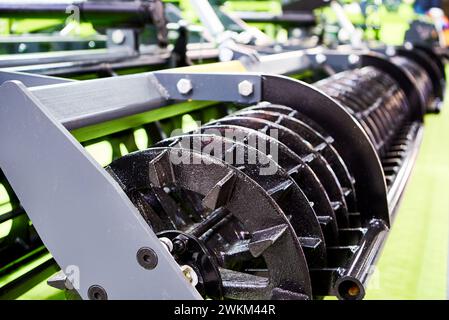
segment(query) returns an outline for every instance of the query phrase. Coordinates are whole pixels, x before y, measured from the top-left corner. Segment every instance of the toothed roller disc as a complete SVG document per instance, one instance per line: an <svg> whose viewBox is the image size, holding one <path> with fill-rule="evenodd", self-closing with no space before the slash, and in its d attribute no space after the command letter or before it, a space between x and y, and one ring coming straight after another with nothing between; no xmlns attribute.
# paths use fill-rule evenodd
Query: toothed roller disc
<svg viewBox="0 0 449 320"><path fill-rule="evenodd" d="M263 153L248 145L215 135L199 134L178 136L160 142L155 146L189 149L210 154L226 162L252 179L266 191L277 203L289 220L299 238L302 248L306 255L307 261L310 268L325 267L326 263L325 240L313 208L314 204L310 202L293 179L278 164ZM252 219L258 219L257 211Z"/></svg>
<svg viewBox="0 0 449 320"><path fill-rule="evenodd" d="M334 171L344 191L345 198L350 211L356 211L355 192L352 182L344 167L341 167L342 160L331 144L332 140L331 138L327 140L309 126L297 119L291 116L271 111L243 110L235 114L236 116L240 116L264 119L276 123L289 129L298 134L311 144L314 150L320 153L326 160ZM339 172L343 174L343 180L340 180L340 176L335 172Z"/></svg>
<svg viewBox="0 0 449 320"><path fill-rule="evenodd" d="M253 140L262 141L263 145L267 145L277 150L277 157L272 157L272 160L276 161L295 181L307 197L314 205L313 207L317 216L325 237L326 244L330 245L338 243L338 231L337 220L328 195L318 178L306 163L295 153L286 146L275 139L258 131L251 129L237 126L227 125L209 125L195 132L202 133L215 134L222 137L230 133L234 136L239 137L245 136Z"/></svg>
<svg viewBox="0 0 449 320"><path fill-rule="evenodd" d="M354 183L354 179L343 160L336 149L332 146L333 138L327 134L325 130L307 117L297 111L285 106L275 105L266 102L262 102L257 105L241 110L244 111L250 111L255 110L270 111L290 116L300 121L311 128L318 135L320 139L325 141L328 146L321 151L332 167L347 195L346 197L348 204L351 208L355 207L356 197Z"/></svg>
<svg viewBox="0 0 449 320"><path fill-rule="evenodd" d="M306 261L300 243L288 219L272 198L249 177L220 160L191 150L171 148L154 148L130 154L115 161L106 169L119 183L148 223L157 220L166 222L158 225L150 223L155 233L170 237L174 243L173 256L180 264L186 261L195 262L191 267L198 273L199 282L197 287L205 297L244 299L307 299L311 297L311 285ZM192 195L199 203L188 207L178 201L183 192ZM161 202L156 193L164 194L173 200L173 208L161 207ZM202 264L209 266L208 271L216 276L205 274ZM195 260L198 255L202 256L208 262ZM187 163L178 162L179 158L188 159ZM215 279L210 284L204 281L210 278ZM212 209L214 203L220 207Z"/></svg>
<svg viewBox="0 0 449 320"><path fill-rule="evenodd" d="M299 135L288 129L275 123L265 120L246 117L227 117L211 123L212 124L236 125L253 129L268 133L269 130L275 130L278 134L277 139L288 147L299 156L302 160L308 164L318 177L325 188L331 201L336 214L338 224L347 226L349 223L348 210L341 186L332 169L324 158L317 152L313 150L312 146L299 136Z"/></svg>

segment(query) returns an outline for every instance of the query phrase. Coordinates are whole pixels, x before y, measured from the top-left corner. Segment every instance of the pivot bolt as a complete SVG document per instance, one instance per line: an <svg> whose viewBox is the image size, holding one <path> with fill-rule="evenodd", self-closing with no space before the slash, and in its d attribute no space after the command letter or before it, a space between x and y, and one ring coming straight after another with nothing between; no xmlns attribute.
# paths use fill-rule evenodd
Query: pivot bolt
<svg viewBox="0 0 449 320"><path fill-rule="evenodd" d="M179 255L185 252L187 248L186 247L186 241L185 241L181 239L175 238L172 243L173 243L173 252Z"/></svg>
<svg viewBox="0 0 449 320"><path fill-rule="evenodd" d="M247 97L253 94L254 89L254 85L250 82L247 80L243 80L245 81L241 81L238 85L238 90L239 94L245 97Z"/></svg>
<svg viewBox="0 0 449 320"><path fill-rule="evenodd" d="M156 267L158 263L158 257L154 250L150 248L146 247L144 247L139 249L136 256L137 258L138 263L145 269L150 270L154 269Z"/></svg>
<svg viewBox="0 0 449 320"><path fill-rule="evenodd" d="M195 287L198 283L198 277L196 273L193 268L188 265L183 265L180 267L183 274L186 279L191 285Z"/></svg>
<svg viewBox="0 0 449 320"><path fill-rule="evenodd" d="M182 78L184 79L180 79L177 83L177 88L178 92L184 95L185 95L191 92L193 88L192 82L188 79Z"/></svg>
<svg viewBox="0 0 449 320"><path fill-rule="evenodd" d="M172 252L174 247L173 243L170 239L165 237L162 237L158 239L160 240L160 241L169 252Z"/></svg>

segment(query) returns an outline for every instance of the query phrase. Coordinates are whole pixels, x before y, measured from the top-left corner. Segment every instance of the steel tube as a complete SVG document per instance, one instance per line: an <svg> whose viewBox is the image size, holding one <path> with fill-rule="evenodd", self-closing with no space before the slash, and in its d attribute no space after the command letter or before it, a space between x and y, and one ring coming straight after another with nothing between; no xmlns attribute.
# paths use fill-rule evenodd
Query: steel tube
<svg viewBox="0 0 449 320"><path fill-rule="evenodd" d="M0 17L6 18L51 19L68 19L72 14L76 14L76 8L79 8L79 17L80 21L92 22L94 25L109 26L125 25L130 26L140 26L152 22L152 17L150 9L150 3L146 4L139 2L107 1L89 2L68 2L52 3L48 2L38 3L26 1L0 3Z"/></svg>
<svg viewBox="0 0 449 320"><path fill-rule="evenodd" d="M377 219L373 219L370 223L368 228L362 239L361 239L358 251L354 254L342 276L336 280L334 287L335 294L339 299L346 300L361 300L365 295L365 290L367 282L371 273L371 268L374 264L382 246L388 229L387 225L383 220Z"/></svg>

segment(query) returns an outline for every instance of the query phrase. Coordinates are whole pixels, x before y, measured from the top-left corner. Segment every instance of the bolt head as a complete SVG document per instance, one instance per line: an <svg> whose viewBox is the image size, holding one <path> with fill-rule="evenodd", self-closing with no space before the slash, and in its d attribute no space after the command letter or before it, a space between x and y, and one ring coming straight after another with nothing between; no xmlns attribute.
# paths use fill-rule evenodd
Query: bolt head
<svg viewBox="0 0 449 320"><path fill-rule="evenodd" d="M170 239L165 237L162 237L158 239L160 240L160 241L169 252L172 252L174 247L173 243Z"/></svg>
<svg viewBox="0 0 449 320"><path fill-rule="evenodd" d="M253 94L254 89L254 85L249 81L247 80L243 80L245 81L241 81L238 85L238 90L239 94L245 97L247 97Z"/></svg>
<svg viewBox="0 0 449 320"><path fill-rule="evenodd" d="M193 88L192 82L188 79L182 78L184 79L180 79L177 83L177 89L181 94L185 95L191 92Z"/></svg>
<svg viewBox="0 0 449 320"><path fill-rule="evenodd" d="M222 62L227 62L232 60L234 56L234 52L230 49L225 47L219 50L219 60Z"/></svg>
<svg viewBox="0 0 449 320"><path fill-rule="evenodd" d="M358 63L359 63L360 59L360 57L358 55L352 54L350 56L349 54L348 60L350 64L354 65Z"/></svg>
<svg viewBox="0 0 449 320"><path fill-rule="evenodd" d="M318 64L322 64L326 62L327 58L324 54L318 54L315 56L315 60Z"/></svg>
<svg viewBox="0 0 449 320"><path fill-rule="evenodd" d="M88 290L88 298L91 300L108 300L107 292L106 292L104 288L98 285L92 285Z"/></svg>
<svg viewBox="0 0 449 320"><path fill-rule="evenodd" d="M396 55L396 51L394 47L390 46L388 46L386 50L386 54L391 57Z"/></svg>
<svg viewBox="0 0 449 320"><path fill-rule="evenodd" d="M125 33L121 30L114 30L112 33L111 38L113 43L119 45L123 44L125 41L126 37Z"/></svg>
<svg viewBox="0 0 449 320"><path fill-rule="evenodd" d="M158 262L158 257L154 250L150 248L146 247L141 247L138 251L136 255L137 260L140 265L145 269L150 270L154 269L157 266Z"/></svg>

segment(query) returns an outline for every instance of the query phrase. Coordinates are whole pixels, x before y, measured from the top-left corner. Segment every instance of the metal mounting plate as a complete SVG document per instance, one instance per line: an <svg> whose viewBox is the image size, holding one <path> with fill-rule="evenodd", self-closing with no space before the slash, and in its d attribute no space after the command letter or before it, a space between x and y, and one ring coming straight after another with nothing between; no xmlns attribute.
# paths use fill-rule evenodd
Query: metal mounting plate
<svg viewBox="0 0 449 320"><path fill-rule="evenodd" d="M77 268L79 272L79 293L83 299L88 299L88 289L93 285L99 285L105 289L109 299L201 299L197 291L184 279L179 267L148 226L117 183L101 166L92 159L70 133L53 116L40 101L30 93L21 82L6 82L0 88L2 103L0 107L0 147L2 151L0 165L43 240L62 270ZM139 265L136 256L138 250L143 247L150 247L158 256L158 264L154 270L146 270Z"/></svg>

